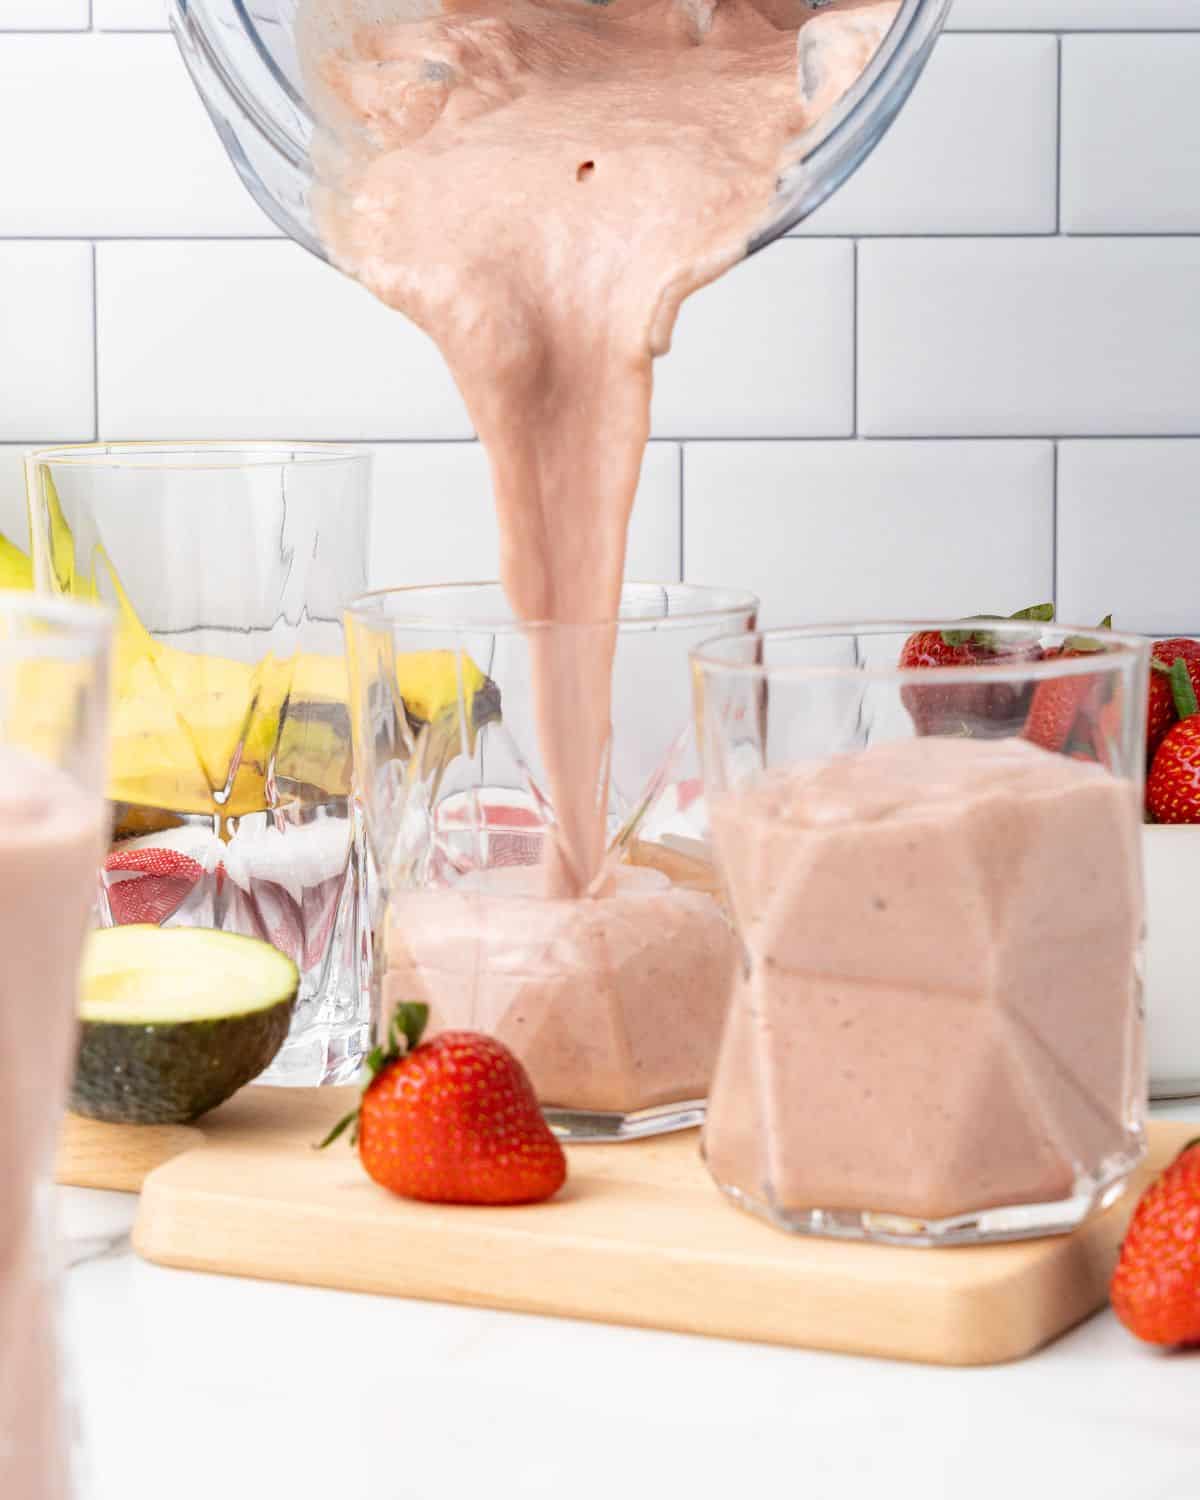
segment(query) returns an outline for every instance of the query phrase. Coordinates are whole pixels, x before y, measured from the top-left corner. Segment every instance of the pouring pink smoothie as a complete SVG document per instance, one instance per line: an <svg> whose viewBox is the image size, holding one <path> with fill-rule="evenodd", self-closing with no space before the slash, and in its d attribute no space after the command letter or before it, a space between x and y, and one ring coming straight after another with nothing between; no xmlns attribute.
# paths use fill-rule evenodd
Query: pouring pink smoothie
<svg viewBox="0 0 1200 1500"><path fill-rule="evenodd" d="M896 3L839 4L824 10L786 0L637 0L457 0L429 18L358 26L350 0L310 0L300 31L330 135L318 218L337 263L427 331L443 350L489 455L500 525L502 581L521 619L604 623L617 615L629 517L649 427L652 358L666 349L683 298L741 259L771 200L788 141L822 115L862 73L897 12ZM604 784L613 637L601 631L566 646L545 638L536 647L541 746L558 827L546 858L546 889L551 896L582 896L605 878Z"/></svg>
<svg viewBox="0 0 1200 1500"><path fill-rule="evenodd" d="M447 359L488 453L500 526L502 584L519 619L602 625L617 618L630 512L649 429L653 356L666 351L681 301L743 257L771 202L788 141L819 118L863 72L899 8L891 1L820 8L787 0L454 0L426 18L367 24L349 0L311 0L299 26L312 95L324 108L326 132L317 219L336 262L433 336ZM703 1097L714 1060L735 945L715 902L689 891L616 882L607 847L607 766L615 628L531 636L536 721L555 825L545 843L541 881L545 912L484 889L437 900L399 893L389 914L384 999L427 998L436 1024L496 1029L531 1068L543 1103L617 1111Z"/></svg>

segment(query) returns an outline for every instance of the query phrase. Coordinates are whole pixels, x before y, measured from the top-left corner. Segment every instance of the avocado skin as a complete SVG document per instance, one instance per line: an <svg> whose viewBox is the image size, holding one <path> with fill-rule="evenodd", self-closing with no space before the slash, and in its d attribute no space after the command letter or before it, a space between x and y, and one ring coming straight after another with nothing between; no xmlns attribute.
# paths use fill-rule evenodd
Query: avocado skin
<svg viewBox="0 0 1200 1500"><path fill-rule="evenodd" d="M83 1020L69 1107L76 1114L111 1123L142 1124L186 1124L223 1103L270 1065L287 1036L296 999L295 994L267 1009L236 1016L197 1021L127 1024Z"/></svg>

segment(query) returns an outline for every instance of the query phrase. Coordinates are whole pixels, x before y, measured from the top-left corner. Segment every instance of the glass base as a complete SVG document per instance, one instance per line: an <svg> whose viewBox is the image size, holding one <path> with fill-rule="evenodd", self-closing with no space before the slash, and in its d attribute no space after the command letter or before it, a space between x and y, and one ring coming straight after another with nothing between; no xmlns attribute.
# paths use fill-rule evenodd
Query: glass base
<svg viewBox="0 0 1200 1500"><path fill-rule="evenodd" d="M255 1080L255 1084L279 1087L317 1087L353 1084L359 1079L370 1044L369 1025L365 1022L354 1021L328 1024L309 1024L299 1033L289 1038L268 1068Z"/></svg>
<svg viewBox="0 0 1200 1500"><path fill-rule="evenodd" d="M544 1115L554 1134L562 1141L574 1144L609 1143L642 1139L695 1128L703 1124L706 1106L704 1098L668 1104L631 1112L606 1112L544 1107Z"/></svg>
<svg viewBox="0 0 1200 1500"><path fill-rule="evenodd" d="M1151 1079L1149 1089L1150 1103L1156 1103L1200 1099L1200 1076L1177 1079Z"/></svg>
<svg viewBox="0 0 1200 1500"><path fill-rule="evenodd" d="M1083 1179L1079 1191L1067 1199L1047 1203L1002 1206L932 1221L883 1212L812 1209L788 1210L756 1198L731 1185L717 1183L726 1196L739 1207L792 1234L911 1247L957 1247L1016 1241L1070 1233L1094 1214L1104 1211L1119 1199L1141 1153L1109 1159L1096 1176Z"/></svg>

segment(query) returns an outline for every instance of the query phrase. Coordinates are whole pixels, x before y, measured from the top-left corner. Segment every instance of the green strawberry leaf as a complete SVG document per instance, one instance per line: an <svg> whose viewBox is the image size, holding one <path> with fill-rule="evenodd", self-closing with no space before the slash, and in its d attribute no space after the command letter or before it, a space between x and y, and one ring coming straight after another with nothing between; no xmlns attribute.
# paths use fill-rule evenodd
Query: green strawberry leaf
<svg viewBox="0 0 1200 1500"><path fill-rule="evenodd" d="M429 1019L429 1006L423 1003L407 1002L397 1006L392 1017L390 1032L391 1043L396 1056L412 1051L418 1046ZM399 1046L402 1038L404 1046Z"/></svg>
<svg viewBox="0 0 1200 1500"><path fill-rule="evenodd" d="M423 1003L409 1002L397 1006L391 1017L387 1047L376 1045L364 1060L364 1086L368 1088L385 1068L399 1061L418 1046L429 1019L429 1006ZM352 1125L351 1144L357 1143L359 1111L356 1109L338 1122L315 1149L324 1149L333 1143Z"/></svg>
<svg viewBox="0 0 1200 1500"><path fill-rule="evenodd" d="M1055 608L1054 603L1044 603L1025 608L1010 616L987 614L967 616L966 620L1000 623L1018 622L1049 623L1054 620ZM959 647L970 644L984 651L997 651L1002 648L995 632L984 630L948 630L942 632L942 639L949 647Z"/></svg>
<svg viewBox="0 0 1200 1500"><path fill-rule="evenodd" d="M1176 658L1170 670L1170 678L1173 698L1178 715L1181 720L1189 718L1200 712L1200 707L1188 668L1187 662L1182 658Z"/></svg>
<svg viewBox="0 0 1200 1500"><path fill-rule="evenodd" d="M319 1150L325 1149L332 1144L352 1125L354 1126L351 1136L351 1145L357 1141L357 1125L359 1114L357 1109L340 1119L327 1135L315 1148Z"/></svg>

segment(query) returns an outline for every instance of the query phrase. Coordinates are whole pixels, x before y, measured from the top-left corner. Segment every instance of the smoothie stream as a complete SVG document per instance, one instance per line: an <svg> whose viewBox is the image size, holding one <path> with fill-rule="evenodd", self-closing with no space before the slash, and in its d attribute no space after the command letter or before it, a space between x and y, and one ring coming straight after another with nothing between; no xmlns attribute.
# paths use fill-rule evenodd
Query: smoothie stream
<svg viewBox="0 0 1200 1500"><path fill-rule="evenodd" d="M789 140L818 120L861 74L896 15L897 3L838 3L824 10L793 0L450 0L434 15L388 21L417 11L385 0L308 0L299 25L312 87L327 128L317 217L336 262L433 336L447 360L489 456L500 526L502 582L520 619L589 622L613 620L618 610L628 522L649 428L652 357L666 350L682 299L739 261L767 212ZM541 745L557 827L545 861L547 895L575 897L603 887L612 636L598 631L587 642L541 640L535 662Z"/></svg>
<svg viewBox="0 0 1200 1500"><path fill-rule="evenodd" d="M518 618L584 624L612 621L618 612L629 518L649 430L652 358L667 349L681 301L742 258L771 201L789 141L820 118L862 74L897 13L895 0L819 7L790 0L448 0L435 14L383 0L307 0L298 27L310 88L324 122L317 215L335 262L429 333L445 355L489 456L500 529L502 582ZM530 1067L543 1102L617 1110L703 1095L717 1046L735 944L714 901L691 892L617 875L606 858L607 754L615 631L536 633L531 644L539 741L556 825L547 839L539 885L548 910L522 919L508 889L482 889L438 904L399 892L390 914L384 995L428 999L435 1025L481 1025L506 1037Z"/></svg>
<svg viewBox="0 0 1200 1500"><path fill-rule="evenodd" d="M80 950L92 908L105 834L99 800L86 797L66 775L12 750L0 750L0 1018L0 1388L0 1496L23 1500L65 1500L70 1492L64 1419L60 1405L53 1287L48 1276L49 1248L39 1195L47 1190L58 1121L63 1107L71 1066Z"/></svg>

